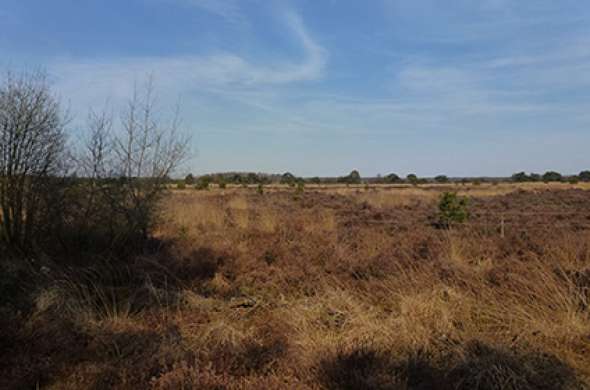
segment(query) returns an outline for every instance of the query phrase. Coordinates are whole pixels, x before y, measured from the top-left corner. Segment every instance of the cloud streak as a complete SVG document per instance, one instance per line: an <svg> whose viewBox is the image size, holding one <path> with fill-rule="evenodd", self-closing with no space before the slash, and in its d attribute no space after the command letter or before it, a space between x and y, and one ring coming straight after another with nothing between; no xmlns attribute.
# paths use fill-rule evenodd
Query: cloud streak
<svg viewBox="0 0 590 390"><path fill-rule="evenodd" d="M300 61L279 60L269 63L258 63L233 53L219 53L203 56L147 57L120 58L109 60L96 60L62 59L53 61L48 68L50 74L55 76L56 86L62 95L71 97L74 109L83 104L92 105L109 98L115 102L129 95L133 87L135 81L140 81L149 75L153 75L161 89L180 95L203 91L222 93L226 91L255 91L260 89L283 86L320 79L327 64L327 51L312 38L298 14L291 11L282 15L282 20L288 31L296 40L302 52ZM201 6L210 2L198 0Z"/></svg>
<svg viewBox="0 0 590 390"><path fill-rule="evenodd" d="M221 17L233 23L244 22L244 17L240 11L240 7L237 0L174 0L177 1L181 1L189 5L200 8L210 13Z"/></svg>

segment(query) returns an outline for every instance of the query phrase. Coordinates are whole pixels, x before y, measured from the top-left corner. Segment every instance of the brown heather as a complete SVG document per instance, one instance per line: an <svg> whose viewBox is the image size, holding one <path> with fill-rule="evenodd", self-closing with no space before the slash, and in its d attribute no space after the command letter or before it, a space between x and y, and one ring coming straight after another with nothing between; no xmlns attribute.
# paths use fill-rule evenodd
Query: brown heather
<svg viewBox="0 0 590 390"><path fill-rule="evenodd" d="M290 187L268 186L262 196L253 188L172 191L165 200L154 249L125 265L114 265L106 259L97 260L82 271L50 267L51 279L40 273L32 286L20 286L35 291L34 305L26 309L3 309L0 345L0 388L101 389L581 389L590 386L590 193L586 185L502 185L459 185L350 187L308 186L298 198ZM470 197L471 220L466 224L446 230L435 227L436 203L441 192L451 189ZM505 218L505 237L500 237L500 218Z"/></svg>

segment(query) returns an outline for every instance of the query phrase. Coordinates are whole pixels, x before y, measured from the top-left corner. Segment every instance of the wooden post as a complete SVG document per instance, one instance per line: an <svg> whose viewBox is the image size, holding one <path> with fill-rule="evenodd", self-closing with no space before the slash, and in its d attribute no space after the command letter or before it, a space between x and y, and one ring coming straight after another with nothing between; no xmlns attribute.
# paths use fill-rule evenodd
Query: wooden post
<svg viewBox="0 0 590 390"><path fill-rule="evenodd" d="M501 217L501 224L500 228L501 238L505 238L505 223L504 214L502 214Z"/></svg>

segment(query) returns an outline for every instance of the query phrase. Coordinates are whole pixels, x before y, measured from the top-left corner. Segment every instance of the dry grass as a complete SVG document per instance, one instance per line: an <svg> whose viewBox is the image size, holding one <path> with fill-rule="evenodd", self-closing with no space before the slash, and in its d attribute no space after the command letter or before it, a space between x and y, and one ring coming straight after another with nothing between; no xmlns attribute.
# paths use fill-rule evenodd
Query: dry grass
<svg viewBox="0 0 590 390"><path fill-rule="evenodd" d="M232 189L225 191L176 191L167 199L163 221L158 230L159 239L169 243L160 253L144 256L120 269L97 265L91 273L66 273L36 294L35 305L22 330L14 329L16 343L3 341L7 351L0 364L11 369L4 376L2 387L93 388L175 388L422 389L578 389L590 385L590 231L578 228L536 229L533 221L508 231L503 239L496 230L469 226L451 232L435 229L428 219L442 187L431 188L315 189L296 199L291 191L278 188L260 197L253 189ZM552 201L582 207L590 198L588 192L545 192L527 185L524 194L517 189L483 185L461 190L475 197L474 208L509 207L531 200L553 210ZM18 342L32 345L25 353L16 354ZM31 369L20 369L26 359Z"/></svg>

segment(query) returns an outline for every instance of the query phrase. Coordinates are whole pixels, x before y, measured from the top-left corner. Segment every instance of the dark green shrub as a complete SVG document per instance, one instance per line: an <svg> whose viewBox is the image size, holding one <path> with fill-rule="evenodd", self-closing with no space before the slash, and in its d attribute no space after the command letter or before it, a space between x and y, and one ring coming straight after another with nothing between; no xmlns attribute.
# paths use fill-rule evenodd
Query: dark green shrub
<svg viewBox="0 0 590 390"><path fill-rule="evenodd" d="M249 184L257 184L261 182L261 180L258 175L259 174L254 173L250 172L252 173L248 173L246 177L246 182Z"/></svg>
<svg viewBox="0 0 590 390"><path fill-rule="evenodd" d="M297 180L295 176L289 172L285 172L281 177L280 183L283 184L287 184L291 186L293 186Z"/></svg>
<svg viewBox="0 0 590 390"><path fill-rule="evenodd" d="M264 193L263 184L261 183L259 183L257 187L257 192L259 195L263 195Z"/></svg>
<svg viewBox="0 0 590 390"><path fill-rule="evenodd" d="M218 185L220 189L225 189L226 187L226 182L225 178L221 177L220 177L218 181Z"/></svg>
<svg viewBox="0 0 590 390"><path fill-rule="evenodd" d="M195 186L196 189L199 190L208 190L211 182L211 177L207 176L203 176L199 178Z"/></svg>
<svg viewBox="0 0 590 390"><path fill-rule="evenodd" d="M408 174L406 178L407 182L413 185L417 185L419 183L419 179L418 179L417 175L413 174Z"/></svg>
<svg viewBox="0 0 590 390"><path fill-rule="evenodd" d="M440 226L447 227L453 224L465 222L469 217L468 206L468 199L465 197L460 197L454 192L444 192L441 196L438 207L438 222Z"/></svg>
<svg viewBox="0 0 590 390"><path fill-rule="evenodd" d="M447 183L449 182L449 178L445 175L439 175L435 177L435 181L438 183Z"/></svg>
<svg viewBox="0 0 590 390"><path fill-rule="evenodd" d="M340 183L344 183L348 185L351 184L360 184L361 182L361 178L360 174L357 170L353 170L348 176L338 178L338 182Z"/></svg>
<svg viewBox="0 0 590 390"><path fill-rule="evenodd" d="M297 183L295 191L297 195L299 195L303 194L304 190L305 184L302 180L299 180Z"/></svg>
<svg viewBox="0 0 590 390"><path fill-rule="evenodd" d="M298 200L300 200L304 192L304 190L305 184L303 180L299 180L296 185L295 190L293 195L293 199L297 201Z"/></svg>
<svg viewBox="0 0 590 390"><path fill-rule="evenodd" d="M542 177L544 182L558 182L562 181L563 178L561 174L557 172L553 171L548 171Z"/></svg>
<svg viewBox="0 0 590 390"><path fill-rule="evenodd" d="M398 183L402 182L402 180L397 174L393 173L389 174L383 178L383 182L389 184Z"/></svg>
<svg viewBox="0 0 590 390"><path fill-rule="evenodd" d="M538 182L542 181L542 178L540 174L535 173L531 173L529 177L530 177L530 181L534 182Z"/></svg>
<svg viewBox="0 0 590 390"><path fill-rule="evenodd" d="M193 175L192 174L188 174L185 178L184 180L184 184L189 185L191 185L195 184L195 179Z"/></svg>
<svg viewBox="0 0 590 390"><path fill-rule="evenodd" d="M512 175L512 181L517 182L526 182L530 180L530 177L524 172L520 172Z"/></svg>
<svg viewBox="0 0 590 390"><path fill-rule="evenodd" d="M579 176L578 174L580 180L586 182L590 182L590 171L586 170L581 172L580 172Z"/></svg>

